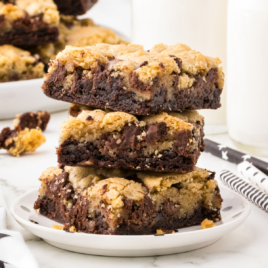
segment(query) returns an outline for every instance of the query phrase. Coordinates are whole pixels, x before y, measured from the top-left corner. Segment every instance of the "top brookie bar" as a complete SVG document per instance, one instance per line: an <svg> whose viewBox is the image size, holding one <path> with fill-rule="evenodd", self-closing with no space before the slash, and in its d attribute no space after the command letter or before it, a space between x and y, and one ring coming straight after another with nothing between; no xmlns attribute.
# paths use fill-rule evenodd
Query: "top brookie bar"
<svg viewBox="0 0 268 268"><path fill-rule="evenodd" d="M163 111L167 112L208 108L215 109L220 107L220 95L222 91L224 82L224 76L222 71L221 62L218 58L207 57L183 44L168 46L161 44L155 46L149 51L145 51L142 46L132 44L128 45L115 45L100 44L90 47L75 47L67 46L51 63L43 85L43 90L46 95L55 99L99 108L116 110L138 115L146 115L159 113Z"/></svg>
<svg viewBox="0 0 268 268"><path fill-rule="evenodd" d="M86 13L98 0L54 0L61 14L68 15L81 15Z"/></svg>
<svg viewBox="0 0 268 268"><path fill-rule="evenodd" d="M12 1L0 1L0 44L10 44L21 47L31 46L45 44L57 41L59 33L58 29L59 19L59 13L56 6L52 0L16 0Z"/></svg>
<svg viewBox="0 0 268 268"><path fill-rule="evenodd" d="M166 113L138 118L132 115L122 112L113 112L98 110L89 110L85 107L81 107L77 105L72 105L70 111L70 118L65 121L61 126L60 141L60 145L57 150L58 158L58 162L63 165L76 166L89 166L150 171L159 172L170 172L185 173L193 170L201 151L204 151L203 133L204 118L195 111L187 111L180 113Z"/></svg>

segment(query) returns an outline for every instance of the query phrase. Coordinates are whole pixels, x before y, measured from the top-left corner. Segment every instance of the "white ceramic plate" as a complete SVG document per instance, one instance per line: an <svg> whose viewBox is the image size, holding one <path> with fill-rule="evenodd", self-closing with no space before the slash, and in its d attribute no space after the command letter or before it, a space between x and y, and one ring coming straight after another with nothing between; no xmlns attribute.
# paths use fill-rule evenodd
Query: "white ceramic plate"
<svg viewBox="0 0 268 268"><path fill-rule="evenodd" d="M150 256L172 254L197 249L211 244L215 242L224 235L236 229L247 217L250 211L250 207L248 202L244 198L230 190L221 189L222 198L224 199L222 209L222 221L217 223L217 227L201 230L200 225L196 226L179 229L177 233L157 236L153 235L124 236L116 235L100 235L80 233L70 233L58 230L52 228L52 225L57 223L41 215L34 213L33 205L38 195L37 189L27 193L15 200L11 207L12 214L15 218L24 228L43 239L48 243L54 246L64 249L81 253L111 256Z"/></svg>
<svg viewBox="0 0 268 268"><path fill-rule="evenodd" d="M43 78L30 80L0 83L0 119L15 118L16 114L27 112L34 112L40 110L45 110L49 112L49 113L58 111L68 109L69 103L54 100L46 96L42 91L41 87L43 83Z"/></svg>

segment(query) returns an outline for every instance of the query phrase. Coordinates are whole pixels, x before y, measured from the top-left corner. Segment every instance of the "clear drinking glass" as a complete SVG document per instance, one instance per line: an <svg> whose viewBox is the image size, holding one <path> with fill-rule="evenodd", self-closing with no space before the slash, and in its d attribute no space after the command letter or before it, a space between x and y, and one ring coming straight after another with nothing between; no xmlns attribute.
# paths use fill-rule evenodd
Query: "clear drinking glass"
<svg viewBox="0 0 268 268"><path fill-rule="evenodd" d="M268 0L229 0L228 9L227 48L227 89L227 118L229 134L236 145L241 148L256 154L264 155L268 156L268 125L265 120L268 110L268 88L267 84L268 64Z"/></svg>

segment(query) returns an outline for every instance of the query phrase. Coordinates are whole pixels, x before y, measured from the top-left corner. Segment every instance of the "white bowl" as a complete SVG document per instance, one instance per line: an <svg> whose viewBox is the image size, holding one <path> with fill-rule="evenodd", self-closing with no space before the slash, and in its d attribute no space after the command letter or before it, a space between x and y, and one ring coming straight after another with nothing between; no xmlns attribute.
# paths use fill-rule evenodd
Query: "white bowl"
<svg viewBox="0 0 268 268"><path fill-rule="evenodd" d="M30 80L0 83L0 119L15 118L16 114L27 112L34 112L40 110L45 110L50 113L66 109L69 107L69 103L58 101L52 99L47 97L43 92L41 88L43 82L43 78Z"/></svg>
<svg viewBox="0 0 268 268"><path fill-rule="evenodd" d="M19 197L15 200L11 207L11 213L15 218L24 228L43 239L48 243L52 245L63 249L81 253L98 255L115 256L150 256L172 254L197 249L214 243L224 235L229 233L237 228L241 224L242 224L249 214L250 210L250 206L246 199L232 191L222 188L221 192L223 203L221 212L222 216L222 220L216 223L217 227L202 230L200 225L179 229L177 233L162 235L106 235L79 233L71 233L59 230L53 229L51 225L58 223L36 213L32 207L38 196L38 191L34 190Z"/></svg>

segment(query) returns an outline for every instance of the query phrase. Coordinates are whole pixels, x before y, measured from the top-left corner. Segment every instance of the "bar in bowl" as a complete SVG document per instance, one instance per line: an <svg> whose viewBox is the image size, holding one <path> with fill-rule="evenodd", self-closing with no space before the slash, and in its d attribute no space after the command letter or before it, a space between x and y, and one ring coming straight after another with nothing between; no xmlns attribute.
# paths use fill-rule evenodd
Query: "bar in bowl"
<svg viewBox="0 0 268 268"><path fill-rule="evenodd" d="M32 53L40 55L43 63L48 64L50 60L54 60L57 54L63 50L68 45L77 46L82 47L95 45L99 43L116 44L127 44L128 42L119 37L115 32L110 29L106 28L96 25L92 20L88 18L82 19L78 19L73 16L68 16L60 15L59 34L59 38L58 42L38 46L31 49Z"/></svg>
<svg viewBox="0 0 268 268"><path fill-rule="evenodd" d="M34 209L39 209L39 213L64 225L63 230L71 232L82 232L96 234L132 235L151 234L156 234L157 230L161 230L165 233L170 233L179 228L200 224L205 219L216 221L221 219L220 211L222 200L217 183L214 179L215 174L196 167L193 172L182 174L168 174L133 172L124 172L119 170L99 169L80 167L70 167L66 166L62 169L54 167L49 168L40 176L41 185L38 198L34 205Z"/></svg>
<svg viewBox="0 0 268 268"><path fill-rule="evenodd" d="M59 19L59 13L56 6L52 0L15 0L10 3L6 3L6 1L0 1L0 44L11 44L20 47L34 46L53 42L57 42L59 33L58 29Z"/></svg>
<svg viewBox="0 0 268 268"><path fill-rule="evenodd" d="M146 116L138 118L127 113L98 110L88 110L88 108L72 105L70 111L71 117L61 124L60 140L60 144L57 150L58 158L58 162L63 165L76 166L91 166L122 169L128 169L161 172L172 172L185 173L193 170L201 151L204 151L203 134L204 119L197 111L188 111L180 113L162 113L158 115Z"/></svg>
<svg viewBox="0 0 268 268"><path fill-rule="evenodd" d="M31 55L30 52L17 48L11 45L2 45L0 48L0 82L8 82L12 81L25 80L37 78L41 78L45 75L44 70L44 64L40 60L39 55Z"/></svg>
<svg viewBox="0 0 268 268"><path fill-rule="evenodd" d="M117 45L99 44L94 46L82 47L67 46L51 63L42 88L47 96L55 99L102 109L110 109L140 115L156 114L162 112L175 112L184 110L207 109L216 109L220 107L220 96L223 88L224 78L221 65L221 61L217 58L208 57L182 44L170 46L162 44L156 45L149 51L145 51L142 46L133 44L125 45Z"/></svg>

